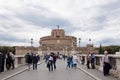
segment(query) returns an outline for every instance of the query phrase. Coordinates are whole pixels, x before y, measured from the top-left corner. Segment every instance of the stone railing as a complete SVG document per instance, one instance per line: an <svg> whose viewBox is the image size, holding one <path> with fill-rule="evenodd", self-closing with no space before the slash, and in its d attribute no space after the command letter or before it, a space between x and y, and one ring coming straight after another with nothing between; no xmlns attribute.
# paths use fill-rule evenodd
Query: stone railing
<svg viewBox="0 0 120 80"><path fill-rule="evenodd" d="M15 55L15 67L17 67L22 66L26 64L25 61L25 57L24 56L26 55ZM40 56L40 60L44 59L43 58L43 56Z"/></svg>
<svg viewBox="0 0 120 80"><path fill-rule="evenodd" d="M20 66L25 65L25 59L24 55L15 55L15 67L19 67Z"/></svg>
<svg viewBox="0 0 120 80"><path fill-rule="evenodd" d="M120 55L116 55L118 54L114 55L108 55L109 57L110 63L112 67L111 71L110 69L110 74L118 78L120 78ZM103 67L102 58L103 55L95 55L95 65L98 70L103 71ZM83 54L81 54L79 55L79 59L80 61L83 56L85 59L85 66L87 61L86 60L87 55Z"/></svg>

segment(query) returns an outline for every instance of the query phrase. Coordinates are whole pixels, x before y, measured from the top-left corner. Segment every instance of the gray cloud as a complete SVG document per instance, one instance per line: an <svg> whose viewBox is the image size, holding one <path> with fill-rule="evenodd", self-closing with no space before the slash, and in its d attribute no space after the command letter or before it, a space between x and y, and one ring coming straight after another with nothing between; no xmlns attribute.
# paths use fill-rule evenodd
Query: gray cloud
<svg viewBox="0 0 120 80"><path fill-rule="evenodd" d="M104 45L120 45L119 40L120 42L120 39L106 38L108 39L103 39L100 43Z"/></svg>
<svg viewBox="0 0 120 80"><path fill-rule="evenodd" d="M0 34L1 38L0 40L5 41L15 42L13 41L17 42L15 41L19 42L23 42L23 40L10 35L8 32L8 34L6 33L2 34Z"/></svg>
<svg viewBox="0 0 120 80"><path fill-rule="evenodd" d="M7 19L8 19L6 15L0 15L0 20Z"/></svg>
<svg viewBox="0 0 120 80"><path fill-rule="evenodd" d="M101 39L103 44L106 45L112 45L110 44L120 45L119 42L120 41L119 37L115 37L118 33L115 32L120 30L119 25L120 27L120 6L120 2L119 0L113 1L111 0L111 2L105 1L105 3L101 1L99 4L99 0L97 4L93 3L90 3L85 1L82 3L86 3L90 5L85 5L81 4L77 5L76 4L72 5L72 1L69 1L65 3L65 4L60 1L61 3L58 2L57 5L53 5L54 3L54 1L51 3L45 3L39 2L42 4L31 2L25 2L24 5L20 4L17 6L16 7L12 6L13 5L9 3L8 5L0 6L0 7L4 8L0 12L0 37L1 35L0 41L3 40L1 41L7 40L5 41L20 42L24 42L23 35L27 36L27 40L31 37L39 37L48 34L47 32L50 30L57 28L57 24L58 26L59 24L60 28L65 29L67 35L73 35L77 37L81 37L85 39L90 38L88 37L96 38L95 42L95 46L99 44L99 39ZM86 44L88 42L84 40L82 44ZM17 1L13 4L15 5L20 2L18 2ZM81 2L83 0L79 1ZM50 5L48 6L47 4L48 4ZM63 5L62 7L60 6ZM41 32L43 33L38 33ZM108 32L109 34L106 33ZM4 11L5 8L5 12Z"/></svg>
<svg viewBox="0 0 120 80"><path fill-rule="evenodd" d="M56 28L56 25L59 25L63 27L64 28L66 26L71 26L72 25L69 20L66 19L53 16L51 17L47 17L44 15L40 14L36 14L37 12L32 13L34 12L30 11L27 12L23 14L16 13L18 14L15 16L26 21L34 25L39 26L48 27L46 28L50 27L48 28L53 28L55 26ZM52 13L50 12L48 11L48 13ZM41 7L40 8L41 10ZM42 9L43 11L43 8ZM46 10L47 10L47 9L46 8ZM56 13L56 15L57 15L57 14Z"/></svg>

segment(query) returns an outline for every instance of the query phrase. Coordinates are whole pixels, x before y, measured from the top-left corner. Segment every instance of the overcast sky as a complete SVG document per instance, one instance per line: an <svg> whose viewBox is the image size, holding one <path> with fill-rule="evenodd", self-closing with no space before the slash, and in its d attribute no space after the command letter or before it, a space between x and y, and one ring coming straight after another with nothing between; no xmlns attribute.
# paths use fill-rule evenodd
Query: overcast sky
<svg viewBox="0 0 120 80"><path fill-rule="evenodd" d="M119 45L120 47L120 0L0 0L0 46L8 45L9 46L30 46L30 39L33 38L34 46L38 47L39 45L39 41L41 37L50 35L52 29L57 29L56 25L59 25L61 29L65 29L66 33L66 35L69 35L74 36L78 38L81 38L81 46L84 46L89 43L93 43L95 46L99 46L100 43L105 46L108 45ZM91 39L91 41L88 40Z"/></svg>

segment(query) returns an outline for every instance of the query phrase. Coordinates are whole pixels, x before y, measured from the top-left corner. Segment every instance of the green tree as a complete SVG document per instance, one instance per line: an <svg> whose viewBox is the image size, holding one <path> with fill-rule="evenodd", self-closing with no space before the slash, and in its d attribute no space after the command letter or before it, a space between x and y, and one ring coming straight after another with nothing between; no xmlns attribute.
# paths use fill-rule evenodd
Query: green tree
<svg viewBox="0 0 120 80"><path fill-rule="evenodd" d="M103 50L101 44L100 45L99 50L99 54L103 54Z"/></svg>
<svg viewBox="0 0 120 80"><path fill-rule="evenodd" d="M0 50L2 53L7 54L9 52L13 52L11 53L15 54L15 47L7 46L0 46Z"/></svg>

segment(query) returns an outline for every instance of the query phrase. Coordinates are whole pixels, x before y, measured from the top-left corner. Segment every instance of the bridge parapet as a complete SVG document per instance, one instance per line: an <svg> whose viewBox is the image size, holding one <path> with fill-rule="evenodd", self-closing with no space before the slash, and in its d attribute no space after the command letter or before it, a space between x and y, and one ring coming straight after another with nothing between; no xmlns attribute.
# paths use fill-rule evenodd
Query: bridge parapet
<svg viewBox="0 0 120 80"><path fill-rule="evenodd" d="M24 55L15 55L15 67L19 67L20 66L25 65L25 59Z"/></svg>
<svg viewBox="0 0 120 80"><path fill-rule="evenodd" d="M110 70L110 74L118 78L120 78L120 52L117 52L117 54L114 54L114 55L109 54L108 56L110 60L110 63L112 67L112 69ZM95 55L95 66L96 66L96 68L101 71L103 71L103 63L102 63L102 56L104 56L104 55L98 55L99 54ZM87 55L86 54L81 54L79 55L79 60L81 60L83 56L85 58L85 65L87 63ZM118 53L119 53L119 54Z"/></svg>
<svg viewBox="0 0 120 80"><path fill-rule="evenodd" d="M15 67L17 67L22 66L26 64L25 61L25 57L24 56L26 55L15 55ZM43 57L44 56L40 55L40 59L43 59Z"/></svg>

